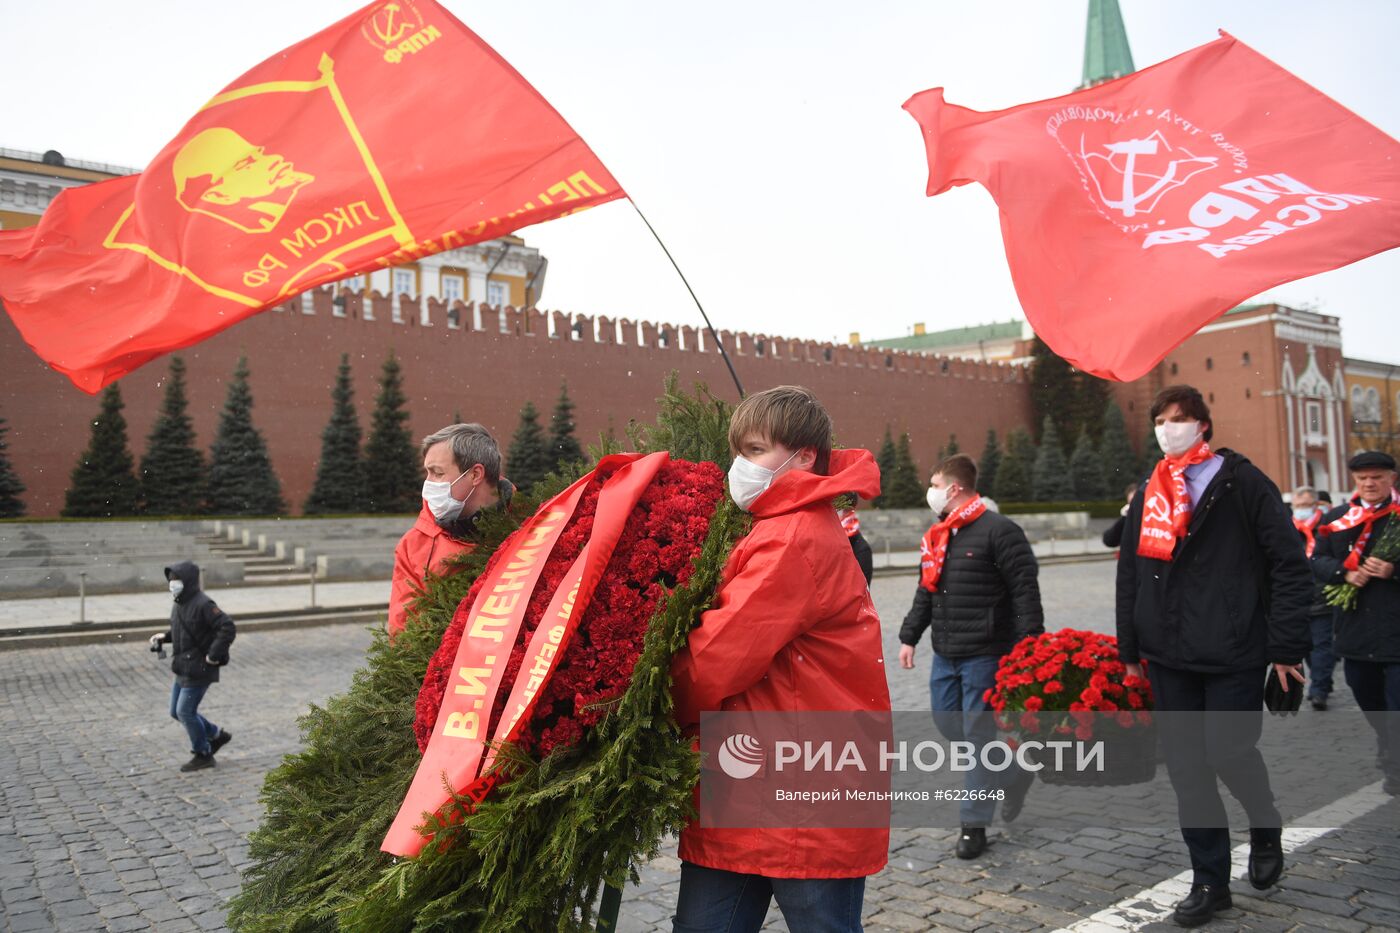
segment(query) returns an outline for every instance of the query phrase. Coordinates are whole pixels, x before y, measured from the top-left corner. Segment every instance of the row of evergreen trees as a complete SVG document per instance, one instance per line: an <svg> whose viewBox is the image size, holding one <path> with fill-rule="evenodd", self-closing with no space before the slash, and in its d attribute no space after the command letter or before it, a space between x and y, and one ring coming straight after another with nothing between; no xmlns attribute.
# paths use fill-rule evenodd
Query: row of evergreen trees
<svg viewBox="0 0 1400 933"><path fill-rule="evenodd" d="M1105 403L1098 419L1099 433L1096 439L1081 416L1078 435L1072 447L1067 448L1056 419L1048 414L1041 420L1039 444L1022 428L1011 431L1002 445L995 430L989 430L981 456L978 460L980 491L1000 502L1088 501L1117 498L1128 484L1137 481L1148 472L1160 455L1153 437L1144 444L1144 458L1135 454L1129 441L1121 408L1111 400ZM927 476L913 460L909 435L905 432L896 442L888 426L877 457L882 479L882 495L873 502L877 508L915 508L924 506ZM961 451L955 434L939 452L934 464Z"/></svg>
<svg viewBox="0 0 1400 933"><path fill-rule="evenodd" d="M179 356L172 357L161 409L138 467L130 448L120 388L115 382L103 392L87 446L74 469L62 512L65 517L161 516L205 514L275 515L287 510L263 437L252 420L253 399L246 356L236 366L208 461L198 446L188 407L185 364ZM342 354L331 396L331 416L322 434L316 478L303 510L306 514L414 512L420 505L421 462L410 430L402 367L392 351L383 364L368 439L363 445L348 354ZM515 485L528 488L562 465L584 460L584 452L575 436L574 406L563 384L546 436L533 403L526 403L508 456L507 471ZM8 460L5 421L0 418L0 519L24 515L23 486Z"/></svg>

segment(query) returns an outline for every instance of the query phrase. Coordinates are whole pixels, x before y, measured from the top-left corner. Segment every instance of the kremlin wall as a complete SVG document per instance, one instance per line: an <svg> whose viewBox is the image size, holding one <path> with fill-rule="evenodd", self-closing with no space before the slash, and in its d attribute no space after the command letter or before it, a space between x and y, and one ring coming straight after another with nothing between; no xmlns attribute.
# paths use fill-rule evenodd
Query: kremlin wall
<svg viewBox="0 0 1400 933"><path fill-rule="evenodd" d="M187 395L199 445L207 451L214 437L229 378L241 353L249 355L255 424L264 435L288 505L298 513L314 481L323 430L331 411L330 393L341 353L351 355L356 405L366 435L382 362L391 348L403 364L411 431L421 437L449 423L455 413L486 425L506 452L525 401L533 401L546 424L563 381L576 405L577 436L586 446L611 428L622 439L628 420L652 421L666 375L675 370L684 388L699 380L731 403L738 398L721 356L694 327L490 306L397 296L398 302L377 292L343 293L343 308L330 288L316 290L181 352L189 370ZM988 429L1030 428L1032 417L1026 367L723 331L719 332L748 393L784 383L805 385L821 398L833 415L839 444L877 449L886 428L911 434L915 461L926 470L952 433L969 453L980 453ZM8 316L0 315L0 415L9 421L8 454L27 490L24 497L30 517L57 516L75 463L89 441L89 425L99 402L47 368L23 341ZM164 357L121 379L130 444L138 463L160 404L168 365Z"/></svg>

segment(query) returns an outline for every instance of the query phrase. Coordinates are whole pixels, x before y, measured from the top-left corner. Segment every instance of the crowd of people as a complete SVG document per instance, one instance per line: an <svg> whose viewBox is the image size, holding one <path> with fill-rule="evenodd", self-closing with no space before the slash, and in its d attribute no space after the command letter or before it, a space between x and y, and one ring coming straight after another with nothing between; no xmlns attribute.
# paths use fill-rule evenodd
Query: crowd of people
<svg viewBox="0 0 1400 933"><path fill-rule="evenodd" d="M1115 610L1118 652L1127 673L1150 681L1156 709L1174 714L1159 731L1194 880L1173 916L1182 926L1199 926L1230 905L1230 836L1219 782L1241 802L1249 818L1248 881L1260 890L1276 884L1284 869L1282 824L1258 742L1267 690L1299 699L1304 688L1315 711L1327 709L1337 657L1357 705L1372 716L1385 792L1400 793L1400 716L1383 714L1400 710L1400 586L1393 563L1372 553L1400 507L1395 459L1376 450L1359 453L1348 462L1356 493L1334 507L1310 487L1291 490L1291 511L1274 483L1239 451L1211 448L1214 424L1200 392L1187 385L1162 389L1150 410L1162 456L1148 476L1126 489L1123 513L1103 537L1118 549ZM869 591L871 556L854 511L832 505L852 492L868 500L879 492L879 470L868 450L832 450L833 423L819 401L803 388L779 387L745 398L731 417L729 493L754 521L729 558L716 599L672 665L677 722L694 728L702 711L890 710L878 617ZM934 724L948 741L990 742L997 732L988 701L1000 660L1022 639L1044 632L1037 560L1022 529L977 492L977 463L961 453L942 460L930 477L927 499L933 520L922 542L918 582L899 633L901 670L911 670L926 633L932 650L929 687ZM706 828L695 822L680 837L682 875L674 926L677 931L758 930L773 898L794 930L860 930L865 878L887 864L888 828ZM513 493L493 437L479 424L455 424L423 438L423 511L397 547L388 627L403 628L414 596L448 557L474 546L481 514L509 506ZM208 767L229 734L197 714L198 703L227 660L234 624L202 593L189 564L167 569L175 601L170 630L152 637L153 650L173 640L179 662L170 711L189 731L193 757L186 770ZM955 854L969 860L983 854L998 802L1008 822L1020 813L1034 775L1016 766L997 772L980 765L967 773ZM1353 604L1332 606L1323 588L1345 581L1358 589ZM1250 715L1185 717L1216 711Z"/></svg>

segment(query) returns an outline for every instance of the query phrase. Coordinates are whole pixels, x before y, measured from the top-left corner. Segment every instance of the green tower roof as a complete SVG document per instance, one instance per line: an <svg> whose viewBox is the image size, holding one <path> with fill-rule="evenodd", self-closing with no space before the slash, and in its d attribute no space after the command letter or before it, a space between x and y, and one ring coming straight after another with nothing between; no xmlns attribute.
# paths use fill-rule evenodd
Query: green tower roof
<svg viewBox="0 0 1400 933"><path fill-rule="evenodd" d="M1089 0L1082 87L1088 87L1135 71L1120 9L1117 0Z"/></svg>

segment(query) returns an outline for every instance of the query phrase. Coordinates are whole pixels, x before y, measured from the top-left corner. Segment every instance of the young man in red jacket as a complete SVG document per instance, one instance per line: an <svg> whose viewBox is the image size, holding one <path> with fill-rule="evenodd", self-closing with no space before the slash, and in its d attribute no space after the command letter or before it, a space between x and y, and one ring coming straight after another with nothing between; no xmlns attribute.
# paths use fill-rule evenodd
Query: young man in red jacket
<svg viewBox="0 0 1400 933"><path fill-rule="evenodd" d="M683 726L698 723L701 711L889 711L879 618L832 501L848 491L869 499L879 494L879 472L872 455L866 450L831 451L832 421L822 405L805 388L779 387L747 398L734 412L728 437L735 459L729 475L730 495L755 517L751 531L734 546L716 600L673 663L676 718ZM840 932L860 930L865 877L884 868L888 855L888 828L705 828L696 821L682 832L679 851L683 864L674 930L678 933L760 930L771 899L775 898L791 930Z"/></svg>

